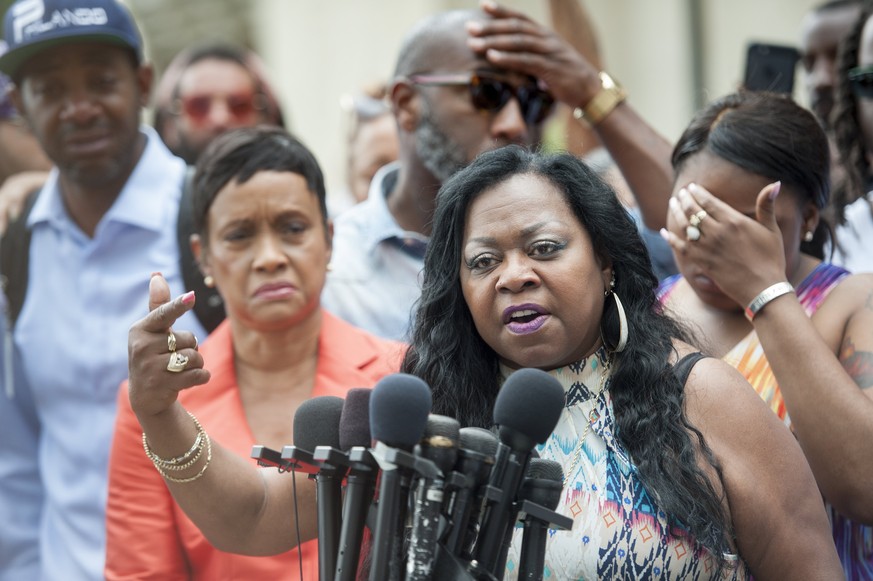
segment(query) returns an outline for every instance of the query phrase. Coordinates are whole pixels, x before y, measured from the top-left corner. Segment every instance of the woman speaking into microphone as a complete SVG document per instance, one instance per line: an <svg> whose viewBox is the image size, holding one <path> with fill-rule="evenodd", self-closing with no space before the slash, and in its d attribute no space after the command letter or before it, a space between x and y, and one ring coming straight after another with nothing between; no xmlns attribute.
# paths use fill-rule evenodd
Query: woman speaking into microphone
<svg viewBox="0 0 873 581"><path fill-rule="evenodd" d="M401 369L424 379L433 389L434 412L457 418L462 425L491 427L495 398L504 380L518 368L538 368L552 374L565 388L563 416L538 454L562 464L565 481L557 511L575 519L573 531L556 533L549 538L545 563L553 579L639 578L690 579L834 579L841 571L814 479L795 440L732 367L717 359L699 357L676 324L660 312L655 292L657 286L641 236L610 188L583 163L570 155L547 156L511 146L483 154L445 183L439 193L412 342ZM186 484L168 483L181 507L204 532L225 550L259 554L288 550L297 539L289 516L292 479L259 478L255 468L224 453L210 462L197 460L179 476L201 476ZM174 396L175 391L207 380L196 357L168 388L166 330L191 304L182 296L151 312L131 330L131 401L149 440L160 438L161 457L176 457L189 450L198 432ZM508 553L507 578L518 573L516 545ZM153 293L153 304L168 299Z"/></svg>

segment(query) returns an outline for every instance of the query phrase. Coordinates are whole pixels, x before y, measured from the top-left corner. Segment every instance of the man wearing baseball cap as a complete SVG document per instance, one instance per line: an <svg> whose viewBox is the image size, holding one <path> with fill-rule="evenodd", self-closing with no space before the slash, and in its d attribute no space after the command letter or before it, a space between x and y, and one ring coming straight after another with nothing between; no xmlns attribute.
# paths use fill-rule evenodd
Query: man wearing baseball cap
<svg viewBox="0 0 873 581"><path fill-rule="evenodd" d="M171 154L151 129L140 125L140 115L152 84L152 69L143 63L141 38L130 12L115 0L17 0L4 16L4 35L10 49L0 57L0 70L14 80L11 98L55 166L25 220L30 236L26 292L19 312L9 320L12 348L2 360L3 393L0 401L0 579L103 579L108 454L112 435L118 386L127 375L127 334L130 324L141 317L151 272L160 271L169 279L174 294L183 292L175 230L185 163ZM183 324L205 335L195 317Z"/></svg>

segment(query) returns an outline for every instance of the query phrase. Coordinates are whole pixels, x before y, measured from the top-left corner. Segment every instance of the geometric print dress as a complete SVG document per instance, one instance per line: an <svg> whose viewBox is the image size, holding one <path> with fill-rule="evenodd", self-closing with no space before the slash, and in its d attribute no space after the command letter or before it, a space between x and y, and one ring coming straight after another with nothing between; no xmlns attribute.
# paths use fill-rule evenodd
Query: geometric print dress
<svg viewBox="0 0 873 581"><path fill-rule="evenodd" d="M664 514L639 480L635 468L615 436L615 423L607 379L602 394L597 397L604 371L608 374L606 352L602 348L581 362L549 372L565 387L565 408L558 424L546 443L537 448L540 457L556 461L563 466L565 482L557 512L572 518L574 523L571 531L550 531L546 547L544 579L551 581L617 579L737 580L748 578L738 555L724 555L725 563L720 576L716 577L717 561L709 551L695 548L693 540L686 534L671 535ZM517 579L522 535L519 527L515 532L508 556L505 579ZM512 370L501 367L501 373L505 378ZM589 416L592 421L586 433Z"/></svg>

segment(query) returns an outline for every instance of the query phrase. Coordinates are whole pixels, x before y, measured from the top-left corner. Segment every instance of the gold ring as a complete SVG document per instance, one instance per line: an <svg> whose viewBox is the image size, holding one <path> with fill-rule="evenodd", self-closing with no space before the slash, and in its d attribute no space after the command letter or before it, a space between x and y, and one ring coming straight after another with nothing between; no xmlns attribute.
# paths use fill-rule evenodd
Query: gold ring
<svg viewBox="0 0 873 581"><path fill-rule="evenodd" d="M689 241L696 241L700 239L701 233L700 229L696 226L690 225L686 228L686 236Z"/></svg>
<svg viewBox="0 0 873 581"><path fill-rule="evenodd" d="M177 341L175 336L173 332L169 330L167 340L168 348L171 353L176 351L177 345Z"/></svg>
<svg viewBox="0 0 873 581"><path fill-rule="evenodd" d="M707 213L705 210L701 210L689 217L689 224L693 227L698 228L703 220L703 219L707 217Z"/></svg>
<svg viewBox="0 0 873 581"><path fill-rule="evenodd" d="M170 372L177 373L184 371L190 359L186 355L176 352L172 352L166 369Z"/></svg>

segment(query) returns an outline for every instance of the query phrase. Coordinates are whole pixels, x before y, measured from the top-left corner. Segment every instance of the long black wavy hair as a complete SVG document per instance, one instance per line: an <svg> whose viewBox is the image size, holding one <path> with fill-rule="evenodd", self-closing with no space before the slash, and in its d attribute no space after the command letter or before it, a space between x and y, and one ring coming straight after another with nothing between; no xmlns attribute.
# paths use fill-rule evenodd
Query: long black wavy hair
<svg viewBox="0 0 873 581"><path fill-rule="evenodd" d="M747 171L790 186L800 193L804 201L811 201L821 210L828 206L830 191L830 157L827 136L814 115L785 95L758 91L739 91L714 100L696 114L677 142L672 155L672 163L677 177L689 158L702 151L707 151ZM823 260L825 245L832 235L830 225L824 220L819 220L811 242L801 241L800 251Z"/></svg>
<svg viewBox="0 0 873 581"><path fill-rule="evenodd" d="M831 120L834 133L834 138L845 173L845 177L834 189L829 216L835 226L844 222L844 208L866 193L871 175L871 169L858 115L857 98L852 91L848 76L849 71L859 64L859 52L864 25L873 12L873 2L866 0L863 4L858 20L852 30L840 43L837 61L837 79L835 105Z"/></svg>
<svg viewBox="0 0 873 581"><path fill-rule="evenodd" d="M547 155L530 152L516 145L485 153L446 182L439 192L432 233L425 258L422 294L418 305L412 341L401 368L426 380L433 390L433 412L457 418L462 425L491 427L493 406L499 387L499 354L479 336L462 293L459 273L467 208L479 194L519 174L539 175L557 187L592 240L594 250L604 264L612 264L616 284L614 290L625 306L630 338L624 351L614 354L610 388L618 428L617 435L635 463L648 492L655 494L672 527L681 525L718 558L727 550L726 541L733 533L713 484L698 466L696 452L700 451L721 477L721 471L699 431L688 422L684 409L684 386L676 379L667 360L674 351L672 339L686 336L676 323L662 314L655 293L658 282L651 269L648 253L634 223L618 200L613 190L580 160L570 154ZM604 292L599 282L591 292Z"/></svg>

